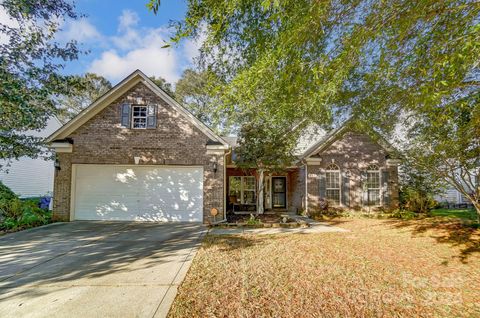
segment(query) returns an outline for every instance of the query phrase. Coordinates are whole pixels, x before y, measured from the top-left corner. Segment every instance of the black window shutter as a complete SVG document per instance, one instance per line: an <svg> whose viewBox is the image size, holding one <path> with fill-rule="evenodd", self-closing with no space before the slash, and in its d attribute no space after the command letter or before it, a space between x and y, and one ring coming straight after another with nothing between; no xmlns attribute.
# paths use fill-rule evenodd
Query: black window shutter
<svg viewBox="0 0 480 318"><path fill-rule="evenodd" d="M156 116L157 112L157 105L151 104L147 106L147 128L156 128L157 124L157 120Z"/></svg>
<svg viewBox="0 0 480 318"><path fill-rule="evenodd" d="M387 171L383 171L382 175L383 187L383 199L385 207L390 205L390 196L389 194L390 190L388 185L389 183L389 172Z"/></svg>
<svg viewBox="0 0 480 318"><path fill-rule="evenodd" d="M131 106L132 105L124 103L126 104L122 104L120 108L121 108L121 126L125 127L130 128L130 120L131 116L130 114L131 110Z"/></svg>
<svg viewBox="0 0 480 318"><path fill-rule="evenodd" d="M362 197L362 204L363 206L367 206L369 203L368 187L367 184L367 173L366 171L362 171L361 173Z"/></svg>
<svg viewBox="0 0 480 318"><path fill-rule="evenodd" d="M343 172L342 175L342 204L347 207L349 206L349 184L350 180L347 176L345 172Z"/></svg>
<svg viewBox="0 0 480 318"><path fill-rule="evenodd" d="M320 171L319 180L319 195L321 199L325 199L326 197L326 180L325 173L321 172Z"/></svg>

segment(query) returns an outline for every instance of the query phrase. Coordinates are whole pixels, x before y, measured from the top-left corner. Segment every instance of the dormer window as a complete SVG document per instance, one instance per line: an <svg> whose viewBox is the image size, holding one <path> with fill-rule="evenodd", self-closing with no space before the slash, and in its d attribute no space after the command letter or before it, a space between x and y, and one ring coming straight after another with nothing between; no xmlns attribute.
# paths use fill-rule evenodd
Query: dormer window
<svg viewBox="0 0 480 318"><path fill-rule="evenodd" d="M132 105L132 128L137 129L146 129L147 127L147 106Z"/></svg>

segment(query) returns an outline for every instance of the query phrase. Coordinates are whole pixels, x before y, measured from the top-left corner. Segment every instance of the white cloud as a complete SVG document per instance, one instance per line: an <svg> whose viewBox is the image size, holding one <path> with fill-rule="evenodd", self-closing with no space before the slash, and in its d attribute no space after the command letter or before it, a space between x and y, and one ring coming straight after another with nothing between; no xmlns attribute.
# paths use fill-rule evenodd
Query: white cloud
<svg viewBox="0 0 480 318"><path fill-rule="evenodd" d="M131 10L122 10L122 15L118 18L119 22L119 26L118 27L119 31L122 31L135 26L137 25L140 19L137 13Z"/></svg>
<svg viewBox="0 0 480 318"><path fill-rule="evenodd" d="M136 30L132 29L127 29L126 32L118 36L113 36L111 39L114 45L119 48L123 50L127 50L138 46L141 45L142 38L141 37Z"/></svg>
<svg viewBox="0 0 480 318"><path fill-rule="evenodd" d="M206 39L206 26L202 25L200 29L199 36L195 39L188 39L184 41L183 48L184 54L187 59L188 59L189 63L193 63L194 59L198 57L200 53L200 49Z"/></svg>
<svg viewBox="0 0 480 318"><path fill-rule="evenodd" d="M111 47L91 62L88 71L99 74L114 82L120 80L132 72L136 69L140 69L148 75L161 76L171 83L175 83L180 77L183 68L190 66L194 57L198 56L198 50L203 42L203 36L196 40L187 40L178 47L163 48L169 39L171 30L165 27L151 28L145 28L139 27L139 15L130 10L124 10L118 20L117 34L108 38Z"/></svg>
<svg viewBox="0 0 480 318"><path fill-rule="evenodd" d="M102 36L95 26L90 23L87 18L82 18L78 20L69 20L63 28L58 37L63 40L68 41L75 40L81 43L85 43L88 42L101 40Z"/></svg>
<svg viewBox="0 0 480 318"><path fill-rule="evenodd" d="M194 59L198 57L200 53L199 49L201 48L202 42L195 40L187 39L184 44L183 49L185 56L191 64L194 60Z"/></svg>
<svg viewBox="0 0 480 318"><path fill-rule="evenodd" d="M94 60L91 64L88 71L97 73L113 81L118 81L132 72L136 69L140 69L148 75L160 76L172 83L176 82L179 78L178 50L170 48L162 48L165 44L168 37L168 30L164 28L138 28L139 17L135 12L128 10L124 10L119 18L118 34L109 38L114 47L102 53L100 57Z"/></svg>
<svg viewBox="0 0 480 318"><path fill-rule="evenodd" d="M112 80L119 80L125 77L136 69L140 69L148 75L152 75L161 76L171 83L176 82L179 78L177 66L177 59L175 55L172 51L153 46L136 49L122 55L114 50L103 52L100 58L93 61L88 72L94 72Z"/></svg>

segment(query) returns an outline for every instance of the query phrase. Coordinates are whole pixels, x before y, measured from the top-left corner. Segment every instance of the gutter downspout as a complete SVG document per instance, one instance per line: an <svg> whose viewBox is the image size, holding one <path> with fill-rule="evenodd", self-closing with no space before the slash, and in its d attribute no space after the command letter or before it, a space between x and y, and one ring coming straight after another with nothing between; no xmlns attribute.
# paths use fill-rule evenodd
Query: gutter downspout
<svg viewBox="0 0 480 318"><path fill-rule="evenodd" d="M215 225L216 224L227 222L226 211L226 184L227 180L226 171L227 167L226 162L226 158L232 151L231 147L227 152L224 152L223 164L224 170L224 176L223 195L223 218L222 220L211 223Z"/></svg>
<svg viewBox="0 0 480 318"><path fill-rule="evenodd" d="M307 217L308 215L308 167L307 163L302 160L303 165L304 163L305 171L305 192L304 196L305 196L304 200L305 206L305 211L304 213Z"/></svg>

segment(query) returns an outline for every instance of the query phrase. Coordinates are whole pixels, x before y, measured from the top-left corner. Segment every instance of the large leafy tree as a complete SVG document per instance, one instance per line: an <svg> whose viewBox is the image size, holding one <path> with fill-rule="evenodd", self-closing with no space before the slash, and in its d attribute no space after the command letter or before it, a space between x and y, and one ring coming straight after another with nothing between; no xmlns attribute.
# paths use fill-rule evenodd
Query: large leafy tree
<svg viewBox="0 0 480 318"><path fill-rule="evenodd" d="M82 110L87 107L98 98L108 91L112 86L110 82L105 78L99 75L92 73L85 73L87 74L73 76L68 79L72 84L68 95L60 97L57 102L58 108L58 112L57 117L64 122L72 118Z"/></svg>
<svg viewBox="0 0 480 318"><path fill-rule="evenodd" d="M29 1L19 0L2 0L0 4L0 8L6 13L10 20L6 23L0 23L0 159L18 158L25 155L34 157L38 155L41 150L41 139L30 136L27 132L31 130L39 130L45 127L48 118L56 113L56 100L58 96L64 96L69 94L68 80L60 73L65 61L76 59L79 53L75 42L61 43L54 41L61 21L65 19L75 19L79 17L70 1L60 0Z"/></svg>
<svg viewBox="0 0 480 318"><path fill-rule="evenodd" d="M241 121L238 135L239 139L239 147L235 149L237 159L236 163L238 167L247 169L254 168L257 174L257 213L264 213L264 175L267 173L280 171L291 164L295 158L294 150L296 138L291 138L291 135L298 135L299 130L295 129L291 131L287 128L292 126L290 122L282 122L269 117L260 117L255 112L248 115L244 114L243 120ZM285 133L279 137L276 131L281 131Z"/></svg>
<svg viewBox="0 0 480 318"><path fill-rule="evenodd" d="M473 204L480 219L480 109L477 102L464 104L458 101L437 108L422 116L418 113L406 120L407 132L407 138L404 142L405 157L412 163L414 167L428 173L433 178L448 182Z"/></svg>
<svg viewBox="0 0 480 318"><path fill-rule="evenodd" d="M455 123L455 127L469 126L469 132L478 132L478 105L480 50L480 2L472 0L402 0L358 0L336 1L286 0L246 0L232 1L210 0L189 0L186 17L175 24L178 33L171 40L176 43L185 37L195 37L205 30L206 37L201 50L200 65L220 78L217 91L223 103L218 103L227 115L237 116L249 113L255 108L260 117L270 113L273 118L284 118L278 122L315 122L328 123L336 118L354 116L383 129L384 133L389 133L401 116L411 115L421 121L423 129L407 131L409 135L420 134L431 137L430 141L439 143L445 136L451 144L458 140L441 130L444 122ZM462 148L457 151L444 152L450 159L459 161ZM473 148L478 134L463 135ZM464 122L460 126L454 109L462 109ZM149 7L155 12L160 4L159 0L150 0ZM280 138L283 131L271 131Z"/></svg>
<svg viewBox="0 0 480 318"><path fill-rule="evenodd" d="M156 77L157 76L151 76L150 79L159 87L164 91L171 97L174 97L175 95L174 90L171 83L167 82L164 78L160 76Z"/></svg>
<svg viewBox="0 0 480 318"><path fill-rule="evenodd" d="M258 102L258 95L262 99L258 106L262 108L278 108L286 110L294 107L305 115L322 120L329 119L337 108L348 113L369 114L373 111L384 110L384 117L398 108L422 108L435 106L446 96L478 87L479 83L475 77L479 60L478 23L480 3L468 0L443 1L429 0L407 1L354 0L350 1L272 0L256 1L246 0L236 1L202 0L190 1L185 19L177 24L177 33L172 41L179 41L182 37L195 36L205 29L207 33L200 62L226 80L222 92L228 103L224 107L242 107L252 101ZM152 0L150 7L157 10L158 0Z"/></svg>
<svg viewBox="0 0 480 318"><path fill-rule="evenodd" d="M225 133L229 130L229 123L224 120L228 119L218 112L221 108L216 104L218 101L215 96L217 95L214 90L216 89L217 85L216 77L214 73L206 71L198 71L191 69L186 69L177 83L175 87L175 98L198 118L217 131Z"/></svg>

